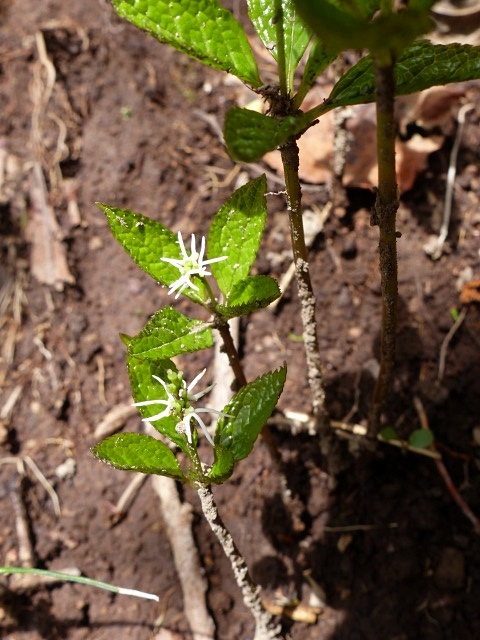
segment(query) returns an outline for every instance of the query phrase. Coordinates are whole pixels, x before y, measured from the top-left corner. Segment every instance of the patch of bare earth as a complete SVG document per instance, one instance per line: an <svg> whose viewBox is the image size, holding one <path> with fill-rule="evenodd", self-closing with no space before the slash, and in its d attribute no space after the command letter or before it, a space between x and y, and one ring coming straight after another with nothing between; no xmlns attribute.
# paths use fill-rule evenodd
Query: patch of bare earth
<svg viewBox="0 0 480 640"><path fill-rule="evenodd" d="M223 149L214 126L239 94L222 77L177 54L117 19L106 1L8 0L0 4L0 251L0 438L0 564L22 564L59 570L76 567L83 575L158 594L158 604L69 584L30 585L19 579L1 580L0 629L8 640L191 638L167 531L168 520L149 479L115 527L115 506L133 476L102 465L91 454L97 428L113 408L120 412L116 428L139 431L140 417L129 409L130 391L119 333L136 334L151 314L167 302L166 292L135 267L111 236L95 200L139 211L185 233L204 232L214 212L230 194L239 173ZM300 521L285 513L267 452L260 443L227 484L214 489L219 508L264 595L266 605L279 614L286 636L295 640L473 640L480 637L480 544L471 524L452 499L433 460L383 445L371 455L361 438L342 440L344 469L332 487L316 438L303 434L294 437L275 423L273 427L299 508ZM479 133L478 86L466 87L465 100L472 102L459 155L452 221L446 255L434 262L422 250L430 234L438 232L455 123L403 199L399 217L400 296L399 365L388 421L404 437L421 424L412 399L421 397L438 448L457 488L476 514L480 512L480 476L476 462L480 408L480 318L474 281L479 278ZM345 216L327 215L310 251L331 417L360 423L366 417L378 355L380 298L377 265L377 229L369 225L370 191L351 188ZM286 361L290 369L280 408L309 413L298 301L292 283L275 311L268 310L241 321L240 336L244 364L249 379ZM202 517L197 497L190 489L178 488L181 499L192 504L194 538L208 586L207 605L221 640L252 638L253 620L243 604L227 562ZM281 278L289 267L288 228L282 196L269 196L269 218L257 270ZM326 186L308 185L304 204L320 217L328 201ZM185 362L188 373L210 364L212 354L197 354ZM452 308L467 312L444 351L442 345L453 324ZM444 369L439 381L439 361L444 353ZM282 612L281 603L301 603ZM270 180L271 192L282 188ZM58 496L60 515L51 496Z"/></svg>

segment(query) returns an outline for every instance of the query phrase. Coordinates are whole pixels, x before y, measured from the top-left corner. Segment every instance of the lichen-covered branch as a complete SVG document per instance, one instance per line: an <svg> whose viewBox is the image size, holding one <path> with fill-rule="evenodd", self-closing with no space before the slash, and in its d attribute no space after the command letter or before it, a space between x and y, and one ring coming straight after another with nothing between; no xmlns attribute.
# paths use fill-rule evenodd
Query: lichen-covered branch
<svg viewBox="0 0 480 640"><path fill-rule="evenodd" d="M253 615L256 625L254 640L276 640L281 638L279 625L275 624L271 615L263 607L259 593L260 589L251 580L245 560L236 546L231 535L223 523L216 506L211 488L206 486L199 486L197 489L203 512L213 532L216 536L231 564L236 581L242 593L244 602Z"/></svg>
<svg viewBox="0 0 480 640"><path fill-rule="evenodd" d="M308 380L312 395L312 408L320 431L328 424L328 416L325 404L325 392L317 332L317 326L315 314L315 300L310 277L310 269L305 241L302 216L301 189L298 172L299 162L299 152L296 140L292 139L280 148L284 171L293 255L298 292L301 308L304 344L306 355Z"/></svg>

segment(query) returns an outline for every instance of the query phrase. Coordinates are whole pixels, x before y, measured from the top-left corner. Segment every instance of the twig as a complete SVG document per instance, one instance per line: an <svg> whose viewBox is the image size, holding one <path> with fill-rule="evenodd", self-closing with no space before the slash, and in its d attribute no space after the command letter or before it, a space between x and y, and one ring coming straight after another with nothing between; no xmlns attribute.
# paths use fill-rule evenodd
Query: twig
<svg viewBox="0 0 480 640"><path fill-rule="evenodd" d="M8 491L13 508L16 532L18 541L18 557L23 567L30 568L34 566L35 562L35 558L32 541L30 535L30 529L26 510L22 494L22 476L18 475L8 483Z"/></svg>
<svg viewBox="0 0 480 640"><path fill-rule="evenodd" d="M192 520L191 505L180 502L174 480L161 476L153 475L152 480L152 485L161 502L162 512L169 541L172 549L175 565L182 589L184 604L184 612L191 630L193 640L202 640L213 639L215 632L215 624L207 609L206 602L207 582L204 577L192 533Z"/></svg>
<svg viewBox="0 0 480 640"><path fill-rule="evenodd" d="M438 236L432 244L428 243L423 247L425 252L434 260L438 259L442 256L444 244L448 236L450 222L452 209L454 184L456 176L458 154L461 142L466 116L466 114L474 108L473 104L469 103L462 106L459 110L457 118L458 124L453 146L450 155L447 177L446 189L442 224Z"/></svg>
<svg viewBox="0 0 480 640"><path fill-rule="evenodd" d="M402 449L415 454L435 459L440 458L440 454L434 450L413 447L406 441L398 439L384 439L380 433L374 438L369 435L366 427L360 424L349 424L344 421L331 420L331 428L341 433L345 434L349 437L354 437L372 442L377 441L387 445ZM314 423L314 417L306 414L286 410L283 415L277 413L268 421L272 424L275 424L280 427L286 426L290 434L307 433L312 436L316 434L311 430Z"/></svg>
<svg viewBox="0 0 480 640"><path fill-rule="evenodd" d="M310 248L317 237L323 230L325 222L328 218L333 205L329 201L322 210L314 205L311 210L304 211L302 216L305 229L305 241L307 248ZM269 310L275 311L295 276L295 263L292 262L285 273L280 279L279 284L281 295L268 306ZM308 213L312 215L310 229L305 224ZM285 194L287 192L280 192Z"/></svg>
<svg viewBox="0 0 480 640"><path fill-rule="evenodd" d="M23 459L25 463L30 469L33 473L36 478L45 490L49 496L53 504L55 515L59 518L61 515L61 511L59 499L57 494L54 489L52 484L48 480L40 470L38 466L35 463L29 456L25 456Z"/></svg>
<svg viewBox="0 0 480 640"><path fill-rule="evenodd" d="M445 484L453 499L465 516L472 524L475 532L480 536L480 521L475 515L463 498L454 484L452 479L441 458L441 457L435 459L435 463L440 474ZM430 430L427 416L420 398L414 396L414 404L418 414L423 429ZM435 451L435 445L433 444L431 446Z"/></svg>
<svg viewBox="0 0 480 640"><path fill-rule="evenodd" d="M312 397L312 406L319 430L324 433L329 424L329 419L325 404L325 391L317 331L315 312L316 303L310 276L310 268L306 246L302 219L301 188L298 175L299 159L299 151L296 139L291 139L280 148L287 193L287 205L298 292L301 308L304 344L307 363L307 375Z"/></svg>
<svg viewBox="0 0 480 640"><path fill-rule="evenodd" d="M377 128L378 189L372 224L379 224L379 259L381 279L382 305L381 349L380 368L374 391L369 418L369 431L372 436L376 436L380 429L381 414L386 404L391 390L395 368L396 338L398 297L396 213L399 205L395 165L395 140L396 128L394 116L395 83L394 70L395 62L392 55L388 54L384 58L374 57L376 100Z"/></svg>
<svg viewBox="0 0 480 640"><path fill-rule="evenodd" d="M448 350L450 343L454 336L457 331L463 322L466 316L468 311L468 307L464 306L461 311L457 319L448 332L443 341L440 349L439 364L437 379L440 382L443 378L445 372L446 360Z"/></svg>
<svg viewBox="0 0 480 640"><path fill-rule="evenodd" d="M344 533L362 531L369 531L379 529L382 525L366 524L355 524L357 525L334 526L326 526L322 527L322 531L329 533ZM387 525L389 529L394 529L399 527L398 523L392 522Z"/></svg>
<svg viewBox="0 0 480 640"><path fill-rule="evenodd" d="M94 436L95 439L102 439L118 431L125 423L129 418L137 414L137 409L131 405L131 400L129 404L122 404L114 406L105 416L95 429Z"/></svg>
<svg viewBox="0 0 480 640"><path fill-rule="evenodd" d="M101 405L107 405L105 394L105 369L103 357L100 355L96 355L95 359L97 367L97 373L98 395L99 401Z"/></svg>
<svg viewBox="0 0 480 640"><path fill-rule="evenodd" d="M111 517L111 525L115 526L126 517L129 510L148 476L142 473L136 473L118 500L113 510Z"/></svg>
<svg viewBox="0 0 480 640"><path fill-rule="evenodd" d="M21 385L17 385L13 390L5 402L0 411L0 420L8 420L10 417L14 407L20 396L24 388Z"/></svg>
<svg viewBox="0 0 480 640"><path fill-rule="evenodd" d="M216 536L231 564L236 581L242 593L245 604L251 612L255 620L256 626L254 640L274 640L281 638L280 631L280 626L275 624L272 617L263 607L259 593L260 589L254 585L248 571L245 560L236 546L231 535L223 523L217 509L210 487L202 486L197 488L203 512L213 532Z"/></svg>

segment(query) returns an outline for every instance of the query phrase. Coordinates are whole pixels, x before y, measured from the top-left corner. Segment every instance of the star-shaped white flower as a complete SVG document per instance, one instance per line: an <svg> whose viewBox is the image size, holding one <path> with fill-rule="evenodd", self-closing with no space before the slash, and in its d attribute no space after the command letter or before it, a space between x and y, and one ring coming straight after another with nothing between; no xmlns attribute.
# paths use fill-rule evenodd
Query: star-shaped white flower
<svg viewBox="0 0 480 640"><path fill-rule="evenodd" d="M199 254L196 250L196 242L194 233L191 237L191 252L189 256L184 244L181 232L179 230L178 235L178 243L180 247L182 255L181 259L168 258L162 257L161 260L170 263L180 271L180 277L174 282L170 286L168 293L170 295L177 291L175 298L176 300L186 288L191 288L199 292L199 287L191 280L192 276L204 277L212 274L204 267L210 264L227 259L227 255L207 260L204 260L205 250L205 236L201 237L201 245Z"/></svg>
<svg viewBox="0 0 480 640"><path fill-rule="evenodd" d="M143 406L156 405L165 405L165 409L159 413L152 416L148 418L143 419L143 421L154 421L159 420L171 414L174 409L174 403L176 399L170 392L165 382L159 377L155 375L151 376L158 381L162 385L165 390L167 394L167 400L156 400L158 399L149 400L133 403L132 406L139 407Z"/></svg>
<svg viewBox="0 0 480 640"><path fill-rule="evenodd" d="M188 386L185 382L182 376L180 385L175 396L172 392L172 385L168 385L160 378L156 375L151 376L161 383L167 394L167 400L148 400L135 403L131 406L147 406L157 404L166 406L161 412L151 417L143 418L143 421L152 422L171 415L175 416L179 421L176 428L178 433L185 433L188 443L192 445L192 431L191 420L195 420L202 430L210 444L214 445L213 440L203 420L198 414L201 413L208 413L220 416L230 417L229 415L217 410L209 408L198 408L194 409L191 404L208 393L212 389L214 385L210 385L203 390L196 393L191 392L200 379L205 375L206 367L196 376Z"/></svg>

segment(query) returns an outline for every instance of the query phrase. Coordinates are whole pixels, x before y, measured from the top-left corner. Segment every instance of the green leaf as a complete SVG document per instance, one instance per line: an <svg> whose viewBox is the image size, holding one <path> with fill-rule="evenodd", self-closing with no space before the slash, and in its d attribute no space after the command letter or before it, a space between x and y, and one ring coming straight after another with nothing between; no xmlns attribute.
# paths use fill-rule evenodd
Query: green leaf
<svg viewBox="0 0 480 640"><path fill-rule="evenodd" d="M415 43L400 55L395 66L396 95L404 95L420 91L436 85L443 85L453 82L460 82L480 78L480 47L476 46L456 44L442 45L434 45L427 41L420 41ZM334 87L323 108L367 103L375 100L375 83L372 59L368 56L362 59L344 75ZM316 115L314 108L311 113L312 117Z"/></svg>
<svg viewBox="0 0 480 640"><path fill-rule="evenodd" d="M249 15L260 38L265 46L277 61L279 57L276 28L278 20L282 20L283 24L287 89L291 95L293 91L293 84L294 74L300 60L304 53L312 35L311 31L299 17L292 0L281 0L281 5L283 10L281 18L275 15L275 3L271 0L247 0Z"/></svg>
<svg viewBox="0 0 480 640"><path fill-rule="evenodd" d="M423 11L427 11L434 5L437 0L409 0L408 4L409 8Z"/></svg>
<svg viewBox="0 0 480 640"><path fill-rule="evenodd" d="M432 432L427 429L419 429L412 432L409 437L408 441L410 446L415 448L422 449L426 449L432 445L434 441L434 437Z"/></svg>
<svg viewBox="0 0 480 640"><path fill-rule="evenodd" d="M217 305L217 312L226 319L248 315L267 306L282 294L277 283L272 277L261 275L250 276L235 284L228 301L228 305Z"/></svg>
<svg viewBox="0 0 480 640"><path fill-rule="evenodd" d="M113 235L140 268L156 280L166 286L172 285L180 276L179 270L172 264L162 261L162 257L182 259L181 250L179 246L177 236L161 223L129 210L121 209L103 204L97 204L107 217ZM198 277L194 276L199 292L187 287L181 294L197 302L204 302L206 298L205 288L202 282Z"/></svg>
<svg viewBox="0 0 480 640"><path fill-rule="evenodd" d="M337 57L337 53L330 51L316 38L309 53L299 89L294 99L294 106L299 109L302 102L308 92L313 85L316 79Z"/></svg>
<svg viewBox="0 0 480 640"><path fill-rule="evenodd" d="M153 378L153 374L166 382L169 371L178 371L174 363L170 360L154 361L142 360L127 354L127 363L133 397L136 403L148 400L158 400L163 401L167 400L167 393L161 384ZM176 431L177 420L171 415L151 423L156 430L176 444L189 456L189 446L185 435ZM147 419L161 412L166 406L159 404L137 407L143 419ZM192 430L193 445L196 446L196 429Z"/></svg>
<svg viewBox="0 0 480 640"><path fill-rule="evenodd" d="M356 12L363 17L368 19L372 17L381 7L381 0L354 0L353 4L349 2L343 4L349 4L354 6ZM334 3L340 5L341 3L337 1ZM410 7L411 3L409 2L408 6Z"/></svg>
<svg viewBox="0 0 480 640"><path fill-rule="evenodd" d="M181 353L193 352L213 346L213 336L210 325L202 321L188 318L172 307L165 307L156 313L145 326L143 330L128 342L128 351L130 355L149 360L162 360L171 358Z"/></svg>
<svg viewBox="0 0 480 640"><path fill-rule="evenodd" d="M247 84L256 87L262 85L254 57L242 27L229 11L222 7L217 0L112 0L118 13L138 27L152 34L159 40L209 66L234 74Z"/></svg>
<svg viewBox="0 0 480 640"><path fill-rule="evenodd" d="M123 433L114 435L102 441L92 449L93 454L102 461L120 470L134 471L149 474L157 474L184 481L185 477L173 452L162 442L150 436L133 433Z"/></svg>
<svg viewBox="0 0 480 640"><path fill-rule="evenodd" d="M334 3L329 0L295 0L295 4L300 14L317 36L329 50L339 52L350 49L367 49L372 52L391 52L397 55L403 51L415 38L429 31L432 27L432 22L426 12L422 10L408 8L400 12L380 15L377 19L371 22L369 20L374 4L368 2L352 3Z"/></svg>
<svg viewBox="0 0 480 640"><path fill-rule="evenodd" d="M235 191L232 195L216 214L210 228L208 242L208 249L209 257L226 255L228 259L209 265L227 302L232 291L233 286L247 276L258 252L267 214L265 193L266 189L266 179L264 175L249 182Z"/></svg>
<svg viewBox="0 0 480 640"><path fill-rule="evenodd" d="M231 450L223 448L219 445L215 447L214 452L215 459L211 469L206 477L206 481L218 484L225 482L233 473L235 461Z"/></svg>
<svg viewBox="0 0 480 640"><path fill-rule="evenodd" d="M317 0L313 2L309 0L295 0L295 5L301 16L325 46L336 53L349 49L365 49L365 42L368 22L356 12L347 11L326 0Z"/></svg>
<svg viewBox="0 0 480 640"><path fill-rule="evenodd" d="M381 438L386 441L398 439L398 435L396 430L392 427L385 427L380 433Z"/></svg>
<svg viewBox="0 0 480 640"><path fill-rule="evenodd" d="M295 116L288 116L281 120L246 109L233 107L226 114L224 133L227 149L232 158L245 162L255 162L261 159L265 153L275 149L286 142L291 136L295 136L306 128L311 122L313 118L301 113Z"/></svg>
<svg viewBox="0 0 480 640"><path fill-rule="evenodd" d="M286 365L278 370L263 375L241 389L226 406L222 411L231 417L221 416L218 420L214 442L215 448L220 447L231 451L235 462L244 459L250 452L262 428L274 409L282 392L286 377Z"/></svg>

